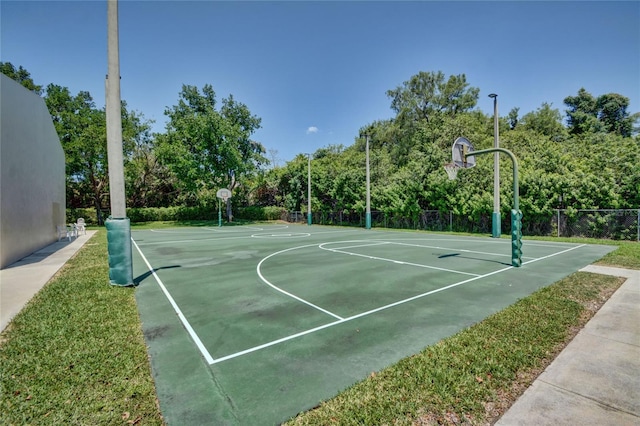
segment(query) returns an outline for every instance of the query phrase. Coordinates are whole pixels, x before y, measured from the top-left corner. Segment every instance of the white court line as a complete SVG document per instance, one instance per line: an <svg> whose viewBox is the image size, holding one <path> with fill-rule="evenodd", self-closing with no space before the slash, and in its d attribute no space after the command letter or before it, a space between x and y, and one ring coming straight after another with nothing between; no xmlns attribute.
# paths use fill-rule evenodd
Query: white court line
<svg viewBox="0 0 640 426"><path fill-rule="evenodd" d="M564 250L560 252L538 258L525 262L523 262L523 265L536 262L540 260L543 260L552 257L556 255L561 254L586 246L588 244L582 244L578 246L577 246Z"/></svg>
<svg viewBox="0 0 640 426"><path fill-rule="evenodd" d="M258 264L256 268L257 273L261 280L271 287L280 292L303 303L329 315L340 320L344 319L343 318L310 302L309 302L270 283L262 274L260 269L263 262L272 257L285 252L302 248L317 246L317 243L313 244L285 249L271 254L262 259Z"/></svg>
<svg viewBox="0 0 640 426"><path fill-rule="evenodd" d="M170 294L152 267L142 252L133 238L131 240L141 256L163 292L169 301L183 325L205 359L209 364L213 364L214 360L198 336L195 332L175 301Z"/></svg>
<svg viewBox="0 0 640 426"><path fill-rule="evenodd" d="M407 243L393 242L392 244L404 245L408 246L417 247L437 249L444 250L452 252L456 252L477 254L481 254L485 255L494 256L511 257L511 254L490 253L486 252L470 250L462 249L457 249L444 247L423 245L421 244L411 244ZM522 256L523 258L536 259L531 257Z"/></svg>
<svg viewBox="0 0 640 426"><path fill-rule="evenodd" d="M211 238L193 239L185 240L176 240L162 241L140 243L144 246L154 245L165 244L163 245L178 243L187 243L207 241L216 241L225 240L238 239L251 238L251 235L246 235L242 236L231 237Z"/></svg>
<svg viewBox="0 0 640 426"><path fill-rule="evenodd" d="M566 243L560 243L548 244L544 244L533 242L536 240L524 240L523 238L523 247L526 246L547 247L557 248L560 247L569 247L569 248L573 247L573 246ZM584 246L585 244L581 245Z"/></svg>
<svg viewBox="0 0 640 426"><path fill-rule="evenodd" d="M330 243L323 243L318 246L320 249L328 251L362 257L374 260L377 260L412 266L449 272L458 274L474 276L475 277L479 276L479 274L465 272L443 268L408 262L374 256L367 255L345 251L342 251L342 249L333 249L323 246L326 244L336 244L340 242L332 242ZM364 247L368 245L360 245L359 247ZM373 245L379 245L377 244L370 244ZM357 247L359 246L351 246L353 247Z"/></svg>
<svg viewBox="0 0 640 426"><path fill-rule="evenodd" d="M279 344L311 333L375 313L431 295L440 292L453 288L490 276L514 269L513 265L505 268L482 275L471 278L443 287L405 299L374 309L317 327L263 344L213 360L210 364L211 365L225 361ZM556 253L524 263L525 264L545 259L571 251L586 245L586 243L578 246ZM308 247L313 245L303 246Z"/></svg>
<svg viewBox="0 0 640 426"><path fill-rule="evenodd" d="M362 247L367 247L381 245L390 244L392 243L386 242L376 242L369 244L353 245L355 246L340 247L339 250L343 250L348 249ZM319 244L319 248L323 249L322 245L325 244L332 244L330 243L324 243L320 245ZM331 250L333 249L329 249L327 250ZM335 243L338 244L338 242Z"/></svg>

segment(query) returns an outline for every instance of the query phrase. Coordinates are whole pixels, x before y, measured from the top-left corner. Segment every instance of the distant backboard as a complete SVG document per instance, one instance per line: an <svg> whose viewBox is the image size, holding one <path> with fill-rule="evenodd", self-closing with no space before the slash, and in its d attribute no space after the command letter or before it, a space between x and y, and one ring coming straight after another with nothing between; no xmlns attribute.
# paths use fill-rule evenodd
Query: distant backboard
<svg viewBox="0 0 640 426"><path fill-rule="evenodd" d="M452 146L452 162L457 166L463 168L470 168L475 166L475 156L469 154L473 152L474 148L470 141L463 137L458 137L454 142Z"/></svg>
<svg viewBox="0 0 640 426"><path fill-rule="evenodd" d="M227 198L231 198L232 194L230 190L225 188L222 188L217 191L217 198L219 198L226 202Z"/></svg>

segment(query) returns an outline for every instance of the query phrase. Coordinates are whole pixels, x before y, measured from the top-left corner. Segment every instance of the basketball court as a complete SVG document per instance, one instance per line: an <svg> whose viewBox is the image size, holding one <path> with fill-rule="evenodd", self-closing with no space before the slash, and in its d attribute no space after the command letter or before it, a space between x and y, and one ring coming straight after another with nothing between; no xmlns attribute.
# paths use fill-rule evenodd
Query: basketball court
<svg viewBox="0 0 640 426"><path fill-rule="evenodd" d="M277 424L311 408L371 374L465 328L597 260L616 247L524 240L521 267L511 267L511 240L482 237L464 237L430 233L279 224L271 225L178 228L134 231L134 275L138 288L136 294L163 416L169 424Z"/></svg>

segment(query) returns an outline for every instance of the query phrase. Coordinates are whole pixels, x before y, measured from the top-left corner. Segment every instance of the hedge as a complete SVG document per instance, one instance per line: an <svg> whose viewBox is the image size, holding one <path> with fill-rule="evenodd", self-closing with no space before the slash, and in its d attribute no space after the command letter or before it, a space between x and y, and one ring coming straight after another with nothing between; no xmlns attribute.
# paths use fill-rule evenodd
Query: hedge
<svg viewBox="0 0 640 426"><path fill-rule="evenodd" d="M218 211L208 207L201 206L195 207L175 206L168 207L127 208L127 216L132 223L156 221L206 220L218 220ZM253 207L241 207L234 210L234 217L238 219L251 220L280 220L286 211L283 207ZM97 225L97 218L95 208L78 208L74 209L67 209L67 223L75 223L78 218L84 218L87 225ZM109 216L109 211L103 211L103 220Z"/></svg>

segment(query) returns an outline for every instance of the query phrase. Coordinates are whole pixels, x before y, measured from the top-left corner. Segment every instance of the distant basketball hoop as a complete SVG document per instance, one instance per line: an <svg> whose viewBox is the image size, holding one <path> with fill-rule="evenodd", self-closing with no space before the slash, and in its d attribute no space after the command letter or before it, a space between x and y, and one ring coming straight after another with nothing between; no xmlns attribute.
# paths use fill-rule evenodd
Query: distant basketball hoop
<svg viewBox="0 0 640 426"><path fill-rule="evenodd" d="M231 191L225 188L221 188L223 189L219 189L216 194L217 198L223 199L221 200L225 202L232 197L232 195Z"/></svg>
<svg viewBox="0 0 640 426"><path fill-rule="evenodd" d="M216 196L225 203L226 203L229 198L231 198L232 194L230 190L225 188L222 188L217 191ZM218 206L218 226L221 227L222 225L221 203L219 201Z"/></svg>

